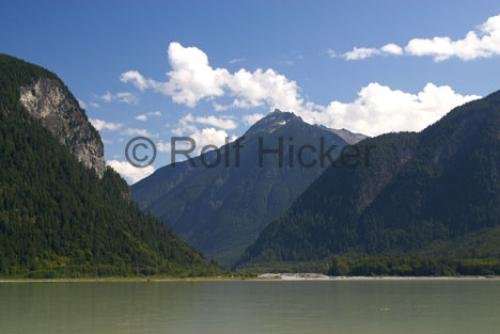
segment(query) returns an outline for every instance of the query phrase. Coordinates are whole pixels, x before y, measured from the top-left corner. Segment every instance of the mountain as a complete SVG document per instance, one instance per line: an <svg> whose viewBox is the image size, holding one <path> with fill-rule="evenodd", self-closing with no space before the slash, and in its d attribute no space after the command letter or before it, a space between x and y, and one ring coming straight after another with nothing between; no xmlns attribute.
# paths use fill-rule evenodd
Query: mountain
<svg viewBox="0 0 500 334"><path fill-rule="evenodd" d="M234 143L227 144L219 150L222 163L228 158L229 164L221 163L212 168L202 166L202 159L210 160L216 158L213 151L187 161L164 167L132 186L132 195L141 207L164 221L178 234L209 257L225 265L229 265L241 255L247 246L253 242L264 227L283 213L301 192L305 190L311 183L329 165L326 158L321 165L318 155L323 141L325 150L332 145L336 145L331 156L335 158L348 141L354 141L365 136L350 133L346 130L339 130L341 135L330 129L308 124L292 113L276 110L256 123L240 138ZM278 154L262 154L262 167L259 158L259 148L268 149L277 149L282 139L283 164L280 168ZM298 158L298 151L305 145L312 145L318 154L313 153L309 147L302 150L302 165ZM239 166L236 162L235 143L241 144ZM318 160L314 166L307 167L314 159Z"/></svg>
<svg viewBox="0 0 500 334"><path fill-rule="evenodd" d="M84 111L62 81L54 74L42 68L6 55L0 56L0 276L26 276L33 277L147 274L189 275L209 273L215 270L201 255L175 236L153 217L142 213L132 201L127 184L111 168L105 169L103 154L103 145L98 133L88 121Z"/></svg>
<svg viewBox="0 0 500 334"><path fill-rule="evenodd" d="M285 214L271 223L260 235L257 241L249 247L240 261L239 266L266 265L273 263L294 263L324 260L336 256L345 256L349 258L391 256L413 256L426 259L442 257L478 258L493 257L500 273L500 236L498 232L500 224L500 106L500 91L481 99L457 107L436 123L419 133L394 133L364 140L356 145L361 150L369 148L371 153L368 165L355 168L341 167L330 167L299 197ZM386 257L382 262L389 263Z"/></svg>

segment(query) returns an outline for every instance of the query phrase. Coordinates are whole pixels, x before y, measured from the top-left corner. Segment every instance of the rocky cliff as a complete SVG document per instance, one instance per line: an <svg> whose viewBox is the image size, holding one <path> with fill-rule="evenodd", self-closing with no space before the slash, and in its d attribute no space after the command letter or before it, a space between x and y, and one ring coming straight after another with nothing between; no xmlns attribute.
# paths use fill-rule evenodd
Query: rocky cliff
<svg viewBox="0 0 500 334"><path fill-rule="evenodd" d="M20 102L25 109L57 138L60 143L68 147L70 151L85 167L95 170L99 177L103 176L105 170L104 153L103 146L98 133L88 121L84 111L75 99L61 82L52 78L43 77L26 86L20 87Z"/></svg>

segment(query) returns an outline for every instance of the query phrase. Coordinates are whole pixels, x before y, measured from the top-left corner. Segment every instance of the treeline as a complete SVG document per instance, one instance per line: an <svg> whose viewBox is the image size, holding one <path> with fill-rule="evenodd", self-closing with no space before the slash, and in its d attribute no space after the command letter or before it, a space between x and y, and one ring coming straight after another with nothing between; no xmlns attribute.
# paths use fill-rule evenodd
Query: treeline
<svg viewBox="0 0 500 334"><path fill-rule="evenodd" d="M500 258L471 258L469 259L435 258L416 256L369 256L356 258L342 257L334 257L330 262L327 274L334 276L443 276L476 275L484 276L493 275L500 275Z"/></svg>

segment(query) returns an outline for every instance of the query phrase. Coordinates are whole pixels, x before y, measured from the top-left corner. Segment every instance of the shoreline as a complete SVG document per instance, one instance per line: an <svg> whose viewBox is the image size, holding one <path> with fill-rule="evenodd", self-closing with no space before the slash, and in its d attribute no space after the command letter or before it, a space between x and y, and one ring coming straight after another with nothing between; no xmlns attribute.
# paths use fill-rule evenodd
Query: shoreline
<svg viewBox="0 0 500 334"><path fill-rule="evenodd" d="M139 283L162 283L190 282L194 283L199 282L298 282L356 282L365 281L369 282L382 281L388 282L393 281L500 281L500 276L331 276L311 277L305 277L295 274L289 274L285 275L277 274L271 274L274 276L240 277L190 277L186 278L166 277L117 277L61 278L42 278L38 279L30 278L0 278L0 284L9 283L118 283L122 282Z"/></svg>

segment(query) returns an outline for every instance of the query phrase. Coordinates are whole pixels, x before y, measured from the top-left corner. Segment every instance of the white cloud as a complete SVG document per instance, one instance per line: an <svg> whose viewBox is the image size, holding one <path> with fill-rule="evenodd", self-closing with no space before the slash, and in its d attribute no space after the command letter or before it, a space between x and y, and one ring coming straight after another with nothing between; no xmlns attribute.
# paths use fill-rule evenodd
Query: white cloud
<svg viewBox="0 0 500 334"><path fill-rule="evenodd" d="M99 119L94 118L90 118L89 120L96 130L101 131L101 130L105 130L114 131L119 129L123 126L122 125L121 123L117 123L109 122Z"/></svg>
<svg viewBox="0 0 500 334"><path fill-rule="evenodd" d="M214 102L213 104L212 102L212 107L213 107L215 111L224 111L229 109L233 106L229 105L226 105L220 104L216 102Z"/></svg>
<svg viewBox="0 0 500 334"><path fill-rule="evenodd" d="M246 125L250 126L254 124L266 115L259 113L253 113L255 114L251 114L243 116L243 120Z"/></svg>
<svg viewBox="0 0 500 334"><path fill-rule="evenodd" d="M148 119L147 115L143 114L139 114L141 115L137 115L135 118L135 119L140 121L142 122L146 122Z"/></svg>
<svg viewBox="0 0 500 334"><path fill-rule="evenodd" d="M191 132L195 131L196 127L195 123L196 124L207 125L211 126L225 130L231 130L237 128L237 123L232 119L226 116L217 117L213 116L200 116L196 117L189 113L179 119L178 124L177 131L182 133Z"/></svg>
<svg viewBox="0 0 500 334"><path fill-rule="evenodd" d="M184 47L175 41L169 44L168 53L168 58L172 70L167 73L169 80L164 85L165 93L172 97L173 101L180 104L184 104L190 107L194 107L201 99L224 95L223 85L229 75L228 71L224 69L214 69L209 64L207 55L201 50L195 47Z"/></svg>
<svg viewBox="0 0 500 334"><path fill-rule="evenodd" d="M194 155L199 155L203 147L209 145L214 145L218 147L224 145L229 137L228 133L226 131L217 129L213 127L199 129L195 124L197 122L195 117L191 114L187 114L178 121L177 127L172 130L172 133L176 136L186 136L192 138L195 142L196 146L195 147ZM164 145L165 149L170 149L170 147Z"/></svg>
<svg viewBox="0 0 500 334"><path fill-rule="evenodd" d="M307 110L297 113L307 122L338 128L346 128L352 131L372 136L388 132L407 131L419 131L438 120L454 107L478 98L476 95L461 95L448 86L437 86L431 83L426 84L422 91L415 94L393 89L375 82L364 87L359 91L357 99L351 102L332 101L326 108L317 111Z"/></svg>
<svg viewBox="0 0 500 334"><path fill-rule="evenodd" d="M227 117L226 117L204 116L206 117L196 117L195 120L199 124L212 126L225 130L230 130L234 129L238 126L237 125L235 121Z"/></svg>
<svg viewBox="0 0 500 334"><path fill-rule="evenodd" d="M184 47L175 41L169 44L168 53L168 59L172 70L167 73L169 80L166 82L160 82L152 79L146 78L140 73L134 70L127 71L121 75L120 80L126 83L131 83L137 88L142 91L149 89L172 97L173 101L180 104L184 104L190 107L194 107L201 99L224 95L223 85L224 77L229 75L228 71L224 69L214 69L209 65L207 55L202 51L195 47Z"/></svg>
<svg viewBox="0 0 500 334"><path fill-rule="evenodd" d="M171 150L171 144L169 143L163 142L161 141L156 143L156 147L159 152L165 153L169 153Z"/></svg>
<svg viewBox="0 0 500 334"><path fill-rule="evenodd" d="M368 58L379 55L403 55L403 49L395 43L390 43L385 45L379 49L375 48L358 47L354 47L353 50L347 52L342 55L343 58L347 60L360 60Z"/></svg>
<svg viewBox="0 0 500 334"><path fill-rule="evenodd" d="M116 171L126 179L129 184L132 184L152 174L155 170L154 166L149 166L141 168L136 167L132 165L126 161L112 160L107 161L107 165L112 167Z"/></svg>
<svg viewBox="0 0 500 334"><path fill-rule="evenodd" d="M135 119L142 122L146 122L149 118L150 116L159 117L162 115L161 112L157 111L153 112L149 112L144 114L140 114L135 117Z"/></svg>
<svg viewBox="0 0 500 334"><path fill-rule="evenodd" d="M152 79L145 78L144 76L137 71L133 70L128 70L130 71L125 72L120 76L120 80L125 83L130 83L134 85L138 90L143 91L149 89L151 89L156 92L167 94L167 90L166 83L156 81Z"/></svg>
<svg viewBox="0 0 500 334"><path fill-rule="evenodd" d="M347 52L343 54L343 57L347 60L359 60L368 58L381 53L379 49L373 48L358 47L354 47L353 50Z"/></svg>
<svg viewBox="0 0 500 334"><path fill-rule="evenodd" d="M399 45L392 43L391 43L384 45L381 49L381 51L384 53L395 55L401 55L403 54L403 50Z"/></svg>
<svg viewBox="0 0 500 334"><path fill-rule="evenodd" d="M229 77L227 81L227 85L231 95L236 97L233 102L233 106L239 108L248 108L267 105L272 109L280 107L286 110L298 109L303 102L300 97L298 85L295 81L290 80L283 75L276 72L272 69L263 70L259 68L253 72L248 71L244 69L240 69Z"/></svg>
<svg viewBox="0 0 500 334"><path fill-rule="evenodd" d="M123 135L134 136L152 137L152 136L146 129L138 128L126 128L122 133Z"/></svg>
<svg viewBox="0 0 500 334"><path fill-rule="evenodd" d="M416 38L409 41L405 49L408 54L418 56L431 56L437 61L445 60L454 57L464 60L470 60L480 58L485 58L500 54L500 15L489 17L487 21L480 25L476 31L469 31L463 39L453 40L449 37L435 37L428 39Z"/></svg>
<svg viewBox="0 0 500 334"><path fill-rule="evenodd" d="M207 55L201 50L195 47L185 47L176 42L171 42L168 49L168 57L172 70L167 73L168 81L161 82L146 78L137 71L127 71L120 76L122 81L131 83L141 90L150 89L170 96L175 103L183 104L189 107L194 107L199 101L212 99L227 94L234 98L230 106L240 108L249 108L268 104L273 108L279 105L286 109L296 108L303 102L298 99L299 95L297 84L271 69L258 69L252 72L243 69L231 74L227 69L210 67ZM221 109L229 107L214 104L214 108Z"/></svg>
<svg viewBox="0 0 500 334"><path fill-rule="evenodd" d="M453 57L466 61L482 58L486 58L500 55L500 14L489 18L476 29L467 32L463 38L455 40L447 36L439 36L428 38L414 38L408 41L404 49L393 43L387 44L379 49L375 48L355 48L351 51L344 53L344 58L348 60L357 60L379 55L385 55L389 54L393 55L426 56L432 57L436 61L443 61Z"/></svg>
<svg viewBox="0 0 500 334"><path fill-rule="evenodd" d="M180 118L178 122L177 127L172 130L172 133L177 136L182 136L187 134L188 133L197 131L197 127L193 124L195 122L194 117L191 113L190 113Z"/></svg>
<svg viewBox="0 0 500 334"><path fill-rule="evenodd" d="M119 92L114 94L108 91L107 91L102 95L100 97L101 100L107 103L114 102L119 102L129 104L137 104L138 102L138 97L133 94L134 93L126 92Z"/></svg>
<svg viewBox="0 0 500 334"><path fill-rule="evenodd" d="M152 89L172 97L175 102L193 106L202 100L212 101L213 108L220 111L232 108L249 108L265 106L272 110L276 108L286 111L294 112L307 122L319 124L334 128L344 127L352 131L361 132L371 136L392 131L412 131L419 130L436 121L454 107L478 97L474 95L461 95L448 86L439 86L429 83L418 93L405 92L374 82L360 89L357 99L351 102L333 101L326 106L316 104L303 98L297 83L271 69L250 71L243 68L233 73L223 68L213 68L209 65L207 55L201 50L194 47L185 47L175 42L170 44L168 53L172 69L168 74L168 81L162 83L142 77L138 72L133 75L126 75L127 80L144 89ZM233 126L229 118L221 121L222 117L197 117L189 114L179 120L177 127L173 129L174 135L194 135L204 139L210 137L219 143L228 134L223 130L231 130ZM391 43L383 46L377 53L389 55L396 55L404 51L400 46ZM374 52L372 49L364 50L357 49L358 54L349 57L362 57ZM242 118L247 125L256 120L258 116ZM231 100L222 104L217 102L218 97ZM210 125L205 129L200 129L198 125Z"/></svg>
<svg viewBox="0 0 500 334"><path fill-rule="evenodd" d="M229 137L226 131L220 130L213 128L204 128L189 135L195 141L197 149L196 151L201 150L204 146L209 145L215 145L216 147L220 147L224 145Z"/></svg>
<svg viewBox="0 0 500 334"><path fill-rule="evenodd" d="M132 82L138 89L142 91L148 88L149 88L150 84L139 72L135 71L130 71L123 73L120 78L121 81L126 83L128 82Z"/></svg>

